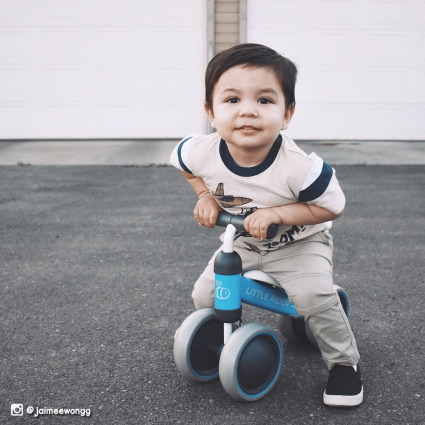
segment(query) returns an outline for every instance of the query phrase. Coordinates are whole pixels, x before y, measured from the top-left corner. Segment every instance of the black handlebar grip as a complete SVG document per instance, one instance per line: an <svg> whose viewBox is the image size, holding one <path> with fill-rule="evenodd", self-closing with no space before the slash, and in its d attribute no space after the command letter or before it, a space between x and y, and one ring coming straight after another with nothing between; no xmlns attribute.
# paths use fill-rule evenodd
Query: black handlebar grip
<svg viewBox="0 0 425 425"><path fill-rule="evenodd" d="M272 224L268 227L266 237L269 240L273 239L277 234L278 232L279 226L275 224Z"/></svg>
<svg viewBox="0 0 425 425"><path fill-rule="evenodd" d="M225 212L220 212L217 219L216 225L223 227L225 227L229 224L234 225L237 230L241 232L245 232L244 222L245 216L232 215L232 214ZM274 224L271 224L268 229L266 238L270 240L276 236L278 232L278 225Z"/></svg>

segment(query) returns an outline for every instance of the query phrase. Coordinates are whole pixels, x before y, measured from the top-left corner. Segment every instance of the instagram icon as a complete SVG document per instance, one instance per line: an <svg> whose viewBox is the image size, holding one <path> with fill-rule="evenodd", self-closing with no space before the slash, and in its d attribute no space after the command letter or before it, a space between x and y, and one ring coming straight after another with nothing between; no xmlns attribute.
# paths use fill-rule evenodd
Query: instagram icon
<svg viewBox="0 0 425 425"><path fill-rule="evenodd" d="M11 404L11 415L14 416L23 416L23 405L21 404Z"/></svg>

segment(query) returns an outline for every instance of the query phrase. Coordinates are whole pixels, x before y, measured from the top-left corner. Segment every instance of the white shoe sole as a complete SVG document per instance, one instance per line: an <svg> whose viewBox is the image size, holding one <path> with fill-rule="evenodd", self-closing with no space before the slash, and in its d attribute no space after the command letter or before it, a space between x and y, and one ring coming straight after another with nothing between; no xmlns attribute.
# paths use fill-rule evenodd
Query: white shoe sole
<svg viewBox="0 0 425 425"><path fill-rule="evenodd" d="M326 394L325 390L323 397L324 404L331 406L336 406L345 407L356 406L362 403L363 399L363 385L362 389L359 394L353 396L331 395Z"/></svg>

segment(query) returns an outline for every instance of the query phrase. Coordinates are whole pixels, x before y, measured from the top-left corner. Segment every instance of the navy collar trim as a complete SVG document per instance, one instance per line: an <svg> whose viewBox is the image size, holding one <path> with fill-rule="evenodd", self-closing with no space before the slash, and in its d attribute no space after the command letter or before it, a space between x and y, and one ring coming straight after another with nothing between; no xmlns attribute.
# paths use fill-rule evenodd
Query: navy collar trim
<svg viewBox="0 0 425 425"><path fill-rule="evenodd" d="M220 143L219 150L221 158L226 167L233 173L242 177L251 177L260 174L269 168L273 163L276 158L282 143L282 137L280 133L267 156L263 162L253 167L242 167L237 164L232 157L229 151L225 141L221 138Z"/></svg>

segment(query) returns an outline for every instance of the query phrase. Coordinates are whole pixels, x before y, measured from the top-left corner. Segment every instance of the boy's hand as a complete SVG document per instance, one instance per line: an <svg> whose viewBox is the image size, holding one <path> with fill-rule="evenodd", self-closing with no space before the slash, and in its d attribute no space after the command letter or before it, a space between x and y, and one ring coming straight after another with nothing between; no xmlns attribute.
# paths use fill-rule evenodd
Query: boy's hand
<svg viewBox="0 0 425 425"><path fill-rule="evenodd" d="M266 239L268 227L272 224L281 224L281 218L276 211L272 208L262 208L257 210L244 219L244 223L245 229L254 237L260 240Z"/></svg>
<svg viewBox="0 0 425 425"><path fill-rule="evenodd" d="M197 203L194 211L194 215L196 220L199 224L204 226L208 228L214 228L216 223L219 212L223 211L221 207L217 203L214 198L211 194L206 194L208 195L201 196Z"/></svg>
<svg viewBox="0 0 425 425"><path fill-rule="evenodd" d="M274 207L257 209L254 213L245 218L244 222L245 228L251 235L261 240L266 238L267 229L271 224L275 224L279 225L284 224L289 226L296 225L314 225L328 221L334 220L342 215L344 211L343 209L339 214L335 214L319 206L296 202L297 203Z"/></svg>

